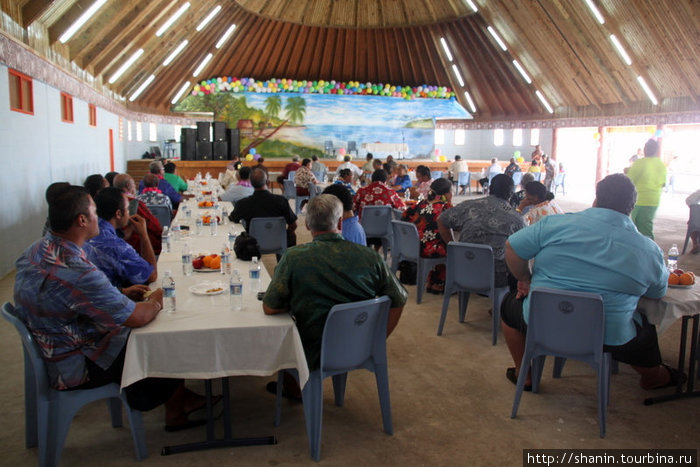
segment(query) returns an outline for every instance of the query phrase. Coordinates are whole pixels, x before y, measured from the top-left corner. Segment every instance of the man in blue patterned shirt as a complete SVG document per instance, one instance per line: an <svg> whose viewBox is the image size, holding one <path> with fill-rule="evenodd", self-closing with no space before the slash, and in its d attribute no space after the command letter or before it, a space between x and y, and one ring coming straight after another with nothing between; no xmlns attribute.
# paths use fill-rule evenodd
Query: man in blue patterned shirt
<svg viewBox="0 0 700 467"><path fill-rule="evenodd" d="M128 209L128 197L119 189L110 187L102 190L96 195L95 200L99 217L99 234L88 241L86 249L89 260L104 272L114 287L125 287L136 284L144 284L152 282L157 279L156 259L146 229L145 220L137 215L129 216ZM122 237L129 237L132 230L137 230L141 243L141 257Z"/></svg>
<svg viewBox="0 0 700 467"><path fill-rule="evenodd" d="M147 300L136 303L131 300L142 300L147 287L139 284L123 290L124 294L110 284L106 276L88 260L83 247L87 240L97 235L99 231L95 203L83 187L68 186L50 200L49 215L51 230L42 238L29 247L16 262L17 270L14 293L17 314L34 337L46 362L49 384L59 390L96 387L111 383L120 383L127 340L131 328L141 327L151 322L162 308L162 288L153 292ZM187 414L203 404L202 398L184 388L183 380L157 379L149 378L124 388L131 407L141 410L149 410L165 402L166 429L181 428L193 425L187 418Z"/></svg>

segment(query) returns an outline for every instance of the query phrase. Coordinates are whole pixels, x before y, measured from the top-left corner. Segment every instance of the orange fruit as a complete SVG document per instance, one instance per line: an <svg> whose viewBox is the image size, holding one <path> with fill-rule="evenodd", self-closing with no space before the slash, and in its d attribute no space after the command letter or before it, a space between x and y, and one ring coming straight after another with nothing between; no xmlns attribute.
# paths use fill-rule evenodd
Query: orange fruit
<svg viewBox="0 0 700 467"><path fill-rule="evenodd" d="M209 267L213 269L219 269L221 266L221 259L219 256L215 256L217 257L212 258L210 262L210 266Z"/></svg>
<svg viewBox="0 0 700 467"><path fill-rule="evenodd" d="M674 273L670 273L668 279L668 284L673 285L678 285L680 282L680 275L678 275ZM205 265L206 267L206 263L205 261Z"/></svg>
<svg viewBox="0 0 700 467"><path fill-rule="evenodd" d="M693 276L691 273L685 272L680 276L679 281L681 285L690 285L694 284L695 281Z"/></svg>
<svg viewBox="0 0 700 467"><path fill-rule="evenodd" d="M203 259L203 263L205 267L210 268L211 268L211 263L212 259L211 256L205 256Z"/></svg>

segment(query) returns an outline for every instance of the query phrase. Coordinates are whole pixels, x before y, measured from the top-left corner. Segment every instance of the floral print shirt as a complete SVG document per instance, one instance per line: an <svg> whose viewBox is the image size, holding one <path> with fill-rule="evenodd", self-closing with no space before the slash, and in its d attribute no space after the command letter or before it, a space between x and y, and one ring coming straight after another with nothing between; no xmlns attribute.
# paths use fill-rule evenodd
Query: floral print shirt
<svg viewBox="0 0 700 467"><path fill-rule="evenodd" d="M405 210L405 204L398 194L382 182L374 182L359 189L354 197L353 208L356 215L361 219L362 208L367 205L389 205L396 209Z"/></svg>
<svg viewBox="0 0 700 467"><path fill-rule="evenodd" d="M523 216L525 222L527 226L534 224L542 218L548 215L563 214L565 213L558 205L554 200L548 200L531 207Z"/></svg>
<svg viewBox="0 0 700 467"><path fill-rule="evenodd" d="M295 186L300 188L309 189L309 185L312 183L315 184L319 184L313 173L308 166L301 166L297 171L294 178Z"/></svg>
<svg viewBox="0 0 700 467"><path fill-rule="evenodd" d="M442 257L446 256L446 245L439 233L438 229L437 220L445 210L452 208L452 204L445 201L439 201L432 203L425 200L412 207L407 208L402 217L403 221L410 222L416 225L418 231L420 242L420 255L427 258Z"/></svg>

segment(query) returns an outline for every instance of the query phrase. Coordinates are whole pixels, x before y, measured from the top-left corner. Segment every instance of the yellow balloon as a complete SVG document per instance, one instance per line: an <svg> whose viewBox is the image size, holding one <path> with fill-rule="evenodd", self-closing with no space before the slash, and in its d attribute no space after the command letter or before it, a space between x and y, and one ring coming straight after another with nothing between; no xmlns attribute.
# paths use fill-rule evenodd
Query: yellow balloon
<svg viewBox="0 0 700 467"><path fill-rule="evenodd" d="M246 160L248 161L252 161L254 157L253 156L252 154L248 154L247 156L246 154Z"/></svg>

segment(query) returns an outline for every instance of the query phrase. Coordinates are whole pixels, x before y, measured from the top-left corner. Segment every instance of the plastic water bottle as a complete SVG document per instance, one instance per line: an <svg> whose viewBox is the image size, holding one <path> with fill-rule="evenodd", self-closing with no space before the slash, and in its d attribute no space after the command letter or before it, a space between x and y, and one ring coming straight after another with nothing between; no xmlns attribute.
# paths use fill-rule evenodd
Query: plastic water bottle
<svg viewBox="0 0 700 467"><path fill-rule="evenodd" d="M196 235L202 235L203 221L201 217L202 216L198 216L195 223L196 227Z"/></svg>
<svg viewBox="0 0 700 467"><path fill-rule="evenodd" d="M221 223L222 225L226 225L228 220L228 213L227 202L223 202L222 204L221 211Z"/></svg>
<svg viewBox="0 0 700 467"><path fill-rule="evenodd" d="M668 252L667 259L667 267L671 272L677 269L677 264L679 253L677 245L674 242Z"/></svg>
<svg viewBox="0 0 700 467"><path fill-rule="evenodd" d="M184 243L182 251L182 265L183 275L188 276L192 275L193 271L192 259L192 255L188 243Z"/></svg>
<svg viewBox="0 0 700 467"><path fill-rule="evenodd" d="M192 211L190 206L186 205L183 207L186 219L191 219L191 217Z"/></svg>
<svg viewBox="0 0 700 467"><path fill-rule="evenodd" d="M255 294L260 291L260 283L261 267L257 257L252 257L252 264L249 270L249 276L251 287L251 291Z"/></svg>
<svg viewBox="0 0 700 467"><path fill-rule="evenodd" d="M164 226L162 232L162 250L163 250L167 253L171 252L170 235L169 228L166 226Z"/></svg>
<svg viewBox="0 0 700 467"><path fill-rule="evenodd" d="M237 236L235 232L232 229L228 234L229 249L232 251L234 251L235 241Z"/></svg>
<svg viewBox="0 0 700 467"><path fill-rule="evenodd" d="M222 248L221 255L221 274L231 274L231 269L232 265L231 260L231 251L228 245L228 243L224 243Z"/></svg>
<svg viewBox="0 0 700 467"><path fill-rule="evenodd" d="M172 276L171 271L166 271L164 277L162 281L163 297L163 309L168 313L174 313L176 310L176 293L175 282Z"/></svg>
<svg viewBox="0 0 700 467"><path fill-rule="evenodd" d="M181 230L180 229L180 225L176 223L171 224L170 233L170 238L171 242L176 242L180 240L180 234Z"/></svg>
<svg viewBox="0 0 700 467"><path fill-rule="evenodd" d="M211 235L216 237L218 228L218 223L216 217L216 215L212 215L210 221Z"/></svg>
<svg viewBox="0 0 700 467"><path fill-rule="evenodd" d="M406 188L404 194L405 201L410 201L411 197L409 188Z"/></svg>
<svg viewBox="0 0 700 467"><path fill-rule="evenodd" d="M242 295L243 293L243 286L241 278L238 270L236 268L231 275L229 286L230 303L233 310L241 310L243 307Z"/></svg>

